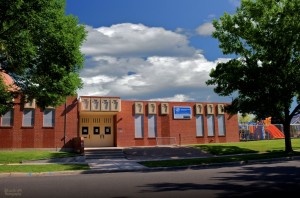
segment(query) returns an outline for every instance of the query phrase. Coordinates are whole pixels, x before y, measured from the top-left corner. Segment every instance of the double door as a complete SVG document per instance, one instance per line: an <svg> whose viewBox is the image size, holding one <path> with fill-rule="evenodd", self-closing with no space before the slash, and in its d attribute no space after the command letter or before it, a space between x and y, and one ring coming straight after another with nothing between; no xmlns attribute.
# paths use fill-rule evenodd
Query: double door
<svg viewBox="0 0 300 198"><path fill-rule="evenodd" d="M99 116L95 117L83 117L82 116L80 125L81 131L81 136L84 137L84 146L87 147L113 147L114 145L113 116Z"/></svg>

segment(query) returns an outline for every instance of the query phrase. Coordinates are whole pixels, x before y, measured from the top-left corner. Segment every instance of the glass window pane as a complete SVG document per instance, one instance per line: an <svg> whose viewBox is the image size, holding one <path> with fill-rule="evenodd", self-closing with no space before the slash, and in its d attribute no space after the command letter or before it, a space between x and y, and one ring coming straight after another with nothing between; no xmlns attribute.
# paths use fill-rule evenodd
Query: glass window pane
<svg viewBox="0 0 300 198"><path fill-rule="evenodd" d="M203 115L197 115L196 118L196 136L204 136L204 130L203 119Z"/></svg>
<svg viewBox="0 0 300 198"><path fill-rule="evenodd" d="M207 122L208 136L214 136L214 115L208 115L207 118Z"/></svg>
<svg viewBox="0 0 300 198"><path fill-rule="evenodd" d="M45 111L44 109L43 115L44 113L43 120L43 126L46 127L53 127L54 125L54 117L55 113L54 109L46 109Z"/></svg>
<svg viewBox="0 0 300 198"><path fill-rule="evenodd" d="M143 115L135 115L135 138L143 138L143 127L144 129L143 122Z"/></svg>
<svg viewBox="0 0 300 198"><path fill-rule="evenodd" d="M23 114L23 121L22 126L28 127L32 127L34 123L34 110L32 109L24 109Z"/></svg>
<svg viewBox="0 0 300 198"><path fill-rule="evenodd" d="M157 136L157 132L156 130L157 126L156 125L156 115L149 115L148 118L148 137L153 138Z"/></svg>
<svg viewBox="0 0 300 198"><path fill-rule="evenodd" d="M225 120L224 115L219 115L218 118L218 122L219 136L225 136Z"/></svg>
<svg viewBox="0 0 300 198"><path fill-rule="evenodd" d="M13 124L13 110L10 110L4 114L1 119L1 126L12 126Z"/></svg>

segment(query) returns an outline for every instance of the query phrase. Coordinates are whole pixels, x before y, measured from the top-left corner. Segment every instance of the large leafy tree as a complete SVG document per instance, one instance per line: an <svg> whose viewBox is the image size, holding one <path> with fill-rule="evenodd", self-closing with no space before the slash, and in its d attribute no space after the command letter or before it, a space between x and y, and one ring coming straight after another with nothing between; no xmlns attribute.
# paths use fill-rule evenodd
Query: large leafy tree
<svg viewBox="0 0 300 198"><path fill-rule="evenodd" d="M219 63L210 73L210 79L205 82L209 85L215 85L214 91L220 95L224 96L228 96L234 93L237 95L229 106L226 107L226 111L232 113L240 112L243 113L252 113L261 118L272 116L281 122L284 126L285 144L285 151L289 152L293 151L291 142L290 127L290 122L293 116L300 112L300 49L300 0L242 0L241 5L232 16L226 13L218 20L212 21L215 28L213 37L218 39L222 50L224 54L236 55L236 57L225 63ZM297 106L291 110L293 99L297 99Z"/></svg>
<svg viewBox="0 0 300 198"><path fill-rule="evenodd" d="M83 26L78 24L78 20L75 16L65 14L65 0L0 0L0 72L4 72L10 75L18 87L18 92L25 96L29 100L35 98L38 105L42 108L49 106L56 106L65 102L65 96L74 95L78 89L82 87L82 82L79 76L79 70L83 67L84 57L80 51L80 47L86 36L86 32ZM1 97L0 104L0 114L7 110L7 106L11 105L11 99L15 95L6 93L9 89L4 88L4 81L0 77L0 93Z"/></svg>

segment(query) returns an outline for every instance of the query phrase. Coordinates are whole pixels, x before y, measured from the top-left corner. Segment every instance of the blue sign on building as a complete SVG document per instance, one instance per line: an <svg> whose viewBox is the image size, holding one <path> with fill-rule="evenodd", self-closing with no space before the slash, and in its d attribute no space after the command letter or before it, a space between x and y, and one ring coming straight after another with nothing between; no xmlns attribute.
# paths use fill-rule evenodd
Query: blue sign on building
<svg viewBox="0 0 300 198"><path fill-rule="evenodd" d="M192 117L192 111L191 107L187 106L174 106L173 109L173 113L174 119L191 119Z"/></svg>

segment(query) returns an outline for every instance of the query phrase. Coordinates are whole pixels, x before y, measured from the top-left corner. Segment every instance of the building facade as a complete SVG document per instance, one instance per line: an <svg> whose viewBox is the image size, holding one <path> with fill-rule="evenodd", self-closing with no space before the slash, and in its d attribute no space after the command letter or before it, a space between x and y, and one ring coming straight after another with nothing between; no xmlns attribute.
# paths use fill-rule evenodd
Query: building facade
<svg viewBox="0 0 300 198"><path fill-rule="evenodd" d="M68 97L65 104L56 108L47 108L43 110L36 106L34 101L21 105L17 100L14 109L0 117L0 148L5 149L41 148L46 149L72 149L78 146L78 138L84 139L84 147L119 147L142 146L169 145L178 145L233 142L239 142L238 123L238 118L236 114L231 116L224 112L224 103L180 102L142 101L121 100L119 97L73 96L75 97Z"/></svg>
<svg viewBox="0 0 300 198"><path fill-rule="evenodd" d="M68 97L65 104L56 108L50 107L43 110L38 107L33 100L29 103L22 104L19 98L14 99L15 104L13 109L0 117L0 149L14 149L37 148L54 149L58 150L65 149L73 149L74 145L74 137L78 137L78 103L77 96L72 97Z"/></svg>

